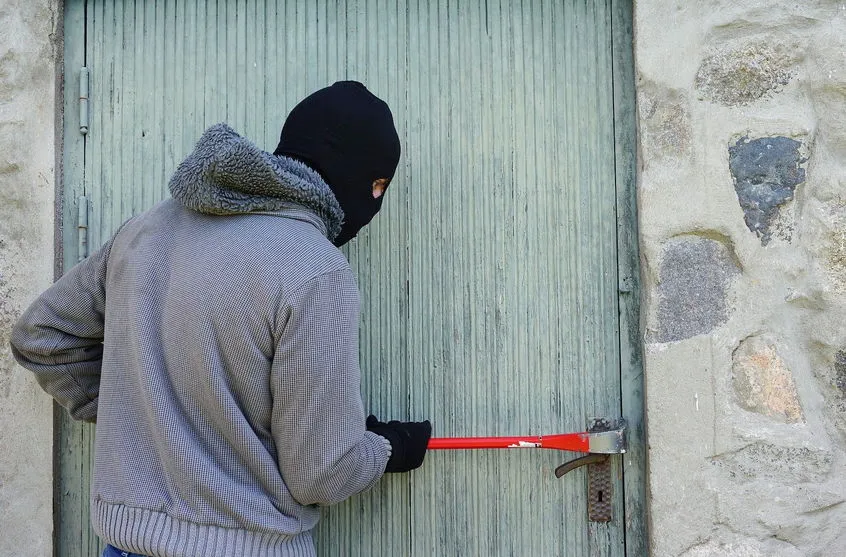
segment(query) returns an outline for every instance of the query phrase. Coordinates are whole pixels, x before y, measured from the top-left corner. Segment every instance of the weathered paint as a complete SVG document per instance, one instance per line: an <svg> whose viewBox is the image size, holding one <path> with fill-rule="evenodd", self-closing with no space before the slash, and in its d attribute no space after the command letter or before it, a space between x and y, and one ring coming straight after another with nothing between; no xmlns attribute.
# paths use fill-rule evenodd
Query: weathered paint
<svg viewBox="0 0 846 557"><path fill-rule="evenodd" d="M57 465L54 492L56 512L54 528L56 532L56 552L63 557L92 557L98 554L101 547L89 524L89 483L94 440L94 427L71 421L64 411L56 408L56 441ZM84 184L85 168L84 136L79 133L79 100L81 68L85 66L85 45L78 33L85 25L84 2L66 2L64 12L65 41L63 62L65 123L63 133L63 152L61 178L62 188L62 221L65 232L62 239L59 269L69 268L77 263L80 249L76 226L79 213L79 201L85 194Z"/></svg>
<svg viewBox="0 0 846 557"><path fill-rule="evenodd" d="M527 442L523 441L519 441L517 444L513 444L509 445L509 447L514 448L537 448L541 446L540 443Z"/></svg>
<svg viewBox="0 0 846 557"><path fill-rule="evenodd" d="M370 0L338 2L117 2L88 0L85 64L91 69L91 115L84 160L76 175L92 204L89 226L91 248L101 245L122 221L165 196L168 176L206 126L222 120L271 151L286 113L306 93L342 78L361 80L392 106L405 153L387 196L383 213L346 251L359 278L364 310L361 343L366 406L382 418L432 419L437 435L510 434L583 429L588 416L625 414L642 435L636 330L637 272L634 239L632 127L630 6L625 3L537 2L513 4ZM327 511L318 532L318 544L325 555L489 555L624 554L624 525L642 526L642 501L629 502L624 522L622 488L614 489L614 523L587 524L585 474L579 471L559 481L550 473L561 460L550 451L431 452L421 471L388 477L375 490ZM60 532L68 555L94 555L85 535L80 553L74 553L87 515L86 478L91 430L64 425L64 479L74 492L61 500L77 513ZM642 476L642 449L612 465L618 484L624 468L635 484ZM621 350L625 355L625 394L621 403ZM79 24L67 33L79 43L83 33ZM642 487L632 486L632 497L642 496Z"/></svg>

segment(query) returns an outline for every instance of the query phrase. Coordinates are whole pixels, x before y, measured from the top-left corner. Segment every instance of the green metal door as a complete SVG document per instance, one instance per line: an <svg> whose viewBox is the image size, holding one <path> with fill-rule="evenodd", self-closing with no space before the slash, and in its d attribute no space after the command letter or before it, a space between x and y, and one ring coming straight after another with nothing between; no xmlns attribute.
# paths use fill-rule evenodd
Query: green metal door
<svg viewBox="0 0 846 557"><path fill-rule="evenodd" d="M432 419L436 436L536 434L583 430L589 416L626 417L632 427L629 454L613 460L613 519L609 524L588 522L584 468L557 480L551 471L570 455L546 451L431 452L420 471L387 477L373 490L325 512L316 539L322 556L477 556L645 555L640 373L637 352L637 277L634 221L631 5L623 0L356 0L162 1L68 0L65 13L64 265L104 242L121 222L167 196L168 177L206 127L223 120L267 150L274 149L285 114L305 95L342 78L362 81L393 108L404 154L381 215L346 251L359 279L363 305L361 356L366 407L383 418ZM98 542L88 528L88 487L93 429L70 422L61 414L57 493L57 542L61 557L96 555ZM89 68L87 135L80 133L80 68Z"/></svg>

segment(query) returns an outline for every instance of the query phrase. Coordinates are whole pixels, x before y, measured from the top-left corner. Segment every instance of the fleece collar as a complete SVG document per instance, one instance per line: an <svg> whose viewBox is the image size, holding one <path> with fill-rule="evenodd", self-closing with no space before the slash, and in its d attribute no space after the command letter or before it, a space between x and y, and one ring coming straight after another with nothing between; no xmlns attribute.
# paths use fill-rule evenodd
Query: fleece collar
<svg viewBox="0 0 846 557"><path fill-rule="evenodd" d="M298 205L314 212L325 224L328 239L332 240L338 235L345 215L331 190L318 173L299 161L283 156L276 156L261 150L248 140L240 136L226 124L221 123L211 127L204 132L192 152L177 168L169 183L169 188L173 198L186 207L207 214L224 215L286 211Z"/></svg>

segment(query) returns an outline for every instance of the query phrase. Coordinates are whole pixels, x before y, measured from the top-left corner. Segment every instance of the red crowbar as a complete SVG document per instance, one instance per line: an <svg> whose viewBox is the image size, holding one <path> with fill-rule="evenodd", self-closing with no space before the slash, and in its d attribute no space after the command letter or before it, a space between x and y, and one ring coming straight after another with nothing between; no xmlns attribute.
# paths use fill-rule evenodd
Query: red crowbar
<svg viewBox="0 0 846 557"><path fill-rule="evenodd" d="M625 453L627 448L625 420L620 419L612 421L616 428L605 431L599 431L533 436L490 437L469 437L431 438L428 445L428 449L492 449L515 448L540 448L600 454L618 454Z"/></svg>

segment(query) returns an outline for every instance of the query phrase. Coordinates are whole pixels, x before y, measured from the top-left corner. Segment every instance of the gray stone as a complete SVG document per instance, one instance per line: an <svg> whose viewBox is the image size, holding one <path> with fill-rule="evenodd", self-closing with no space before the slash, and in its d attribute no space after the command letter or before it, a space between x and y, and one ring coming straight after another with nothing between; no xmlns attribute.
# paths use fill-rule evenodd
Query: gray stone
<svg viewBox="0 0 846 557"><path fill-rule="evenodd" d="M3 268L5 261L2 250L3 246L0 241L0 339L6 339L10 338L12 326L21 313L16 306L14 293L3 273ZM0 347L0 398L5 399L10 396L11 380L15 364L8 342L1 342Z"/></svg>
<svg viewBox="0 0 846 557"><path fill-rule="evenodd" d="M835 322L822 318L818 314L804 321L809 330L810 346L814 347L810 352L811 368L815 377L818 382L815 386L824 397L825 404L822 419L839 430L842 434L846 435L846 346L844 346L840 332L842 328L842 321Z"/></svg>
<svg viewBox="0 0 846 557"><path fill-rule="evenodd" d="M693 236L683 236L672 241L666 246L659 271L657 342L676 341L707 333L728 319L727 292L730 281L740 272L724 242Z"/></svg>
<svg viewBox="0 0 846 557"><path fill-rule="evenodd" d="M816 241L812 247L823 266L824 274L839 295L846 294L846 198L838 197L822 205L817 215L819 222L816 228Z"/></svg>
<svg viewBox="0 0 846 557"><path fill-rule="evenodd" d="M719 542L712 540L698 544L681 554L680 557L771 557L775 556L786 557L799 557L803 554L790 544L774 540L761 541L753 538L747 538L730 542Z"/></svg>
<svg viewBox="0 0 846 557"><path fill-rule="evenodd" d="M711 462L726 472L731 479L739 483L757 481L776 482L790 485L803 482L822 482L832 467L833 457L831 452L819 449L804 447L787 447L761 442L757 442L734 451L717 455L711 458Z"/></svg>
<svg viewBox="0 0 846 557"><path fill-rule="evenodd" d="M846 350L841 350L836 353L834 365L835 375L835 384L843 396L846 396Z"/></svg>
<svg viewBox="0 0 846 557"><path fill-rule="evenodd" d="M638 108L643 128L642 132L644 136L643 148L649 150L649 157L674 159L689 156L691 148L691 129L688 98L678 91L659 86L653 83L642 83L638 89Z"/></svg>
<svg viewBox="0 0 846 557"><path fill-rule="evenodd" d="M744 136L733 146L729 146L729 165L737 195L744 214L744 219L748 228L760 237L762 245L767 245L772 237L773 229L779 215L779 208L793 199L796 186L805 181L805 169L800 165L806 161L800 154L801 142L785 137L767 137L751 140Z"/></svg>
<svg viewBox="0 0 846 557"><path fill-rule="evenodd" d="M791 67L795 62L789 49L778 49L767 43L759 42L736 49L722 50L706 58L699 67L695 79L695 87L711 100L729 106L746 105L779 90L790 81L792 74Z"/></svg>

